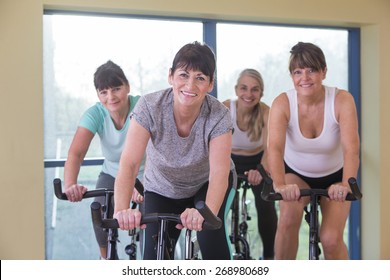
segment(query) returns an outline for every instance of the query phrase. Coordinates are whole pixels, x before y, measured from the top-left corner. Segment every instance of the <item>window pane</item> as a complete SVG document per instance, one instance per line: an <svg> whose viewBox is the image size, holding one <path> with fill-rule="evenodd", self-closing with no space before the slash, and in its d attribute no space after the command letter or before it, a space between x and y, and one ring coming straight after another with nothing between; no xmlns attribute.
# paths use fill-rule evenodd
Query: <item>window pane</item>
<svg viewBox="0 0 390 280"><path fill-rule="evenodd" d="M258 25L236 24L217 24L217 50L218 58L217 62L218 76L218 99L222 101L231 98L235 97L234 87L240 72L246 68L254 68L262 74L265 85L263 101L270 106L273 99L280 93L293 87L288 70L288 61L291 47L300 41L307 42L311 42L318 45L323 51L327 60L328 70L327 77L324 83L330 86L336 86L348 90L348 32L344 30L310 28L282 27Z"/></svg>
<svg viewBox="0 0 390 280"><path fill-rule="evenodd" d="M82 113L89 107L98 101L93 84L93 75L97 67L110 59L122 67L131 85L131 95L141 95L170 86L167 81L168 71L174 55L181 46L189 42L203 41L203 24L197 21L161 20L101 16L57 15L44 15L44 69L45 159L66 158L68 149ZM271 26L251 24L234 24L218 23L217 28L217 89L218 99L222 101L235 96L234 87L239 72L245 68L255 68L262 74L265 84L264 100L269 106L277 94L292 87L288 69L289 50L299 41L312 42L320 46L325 54L328 66L328 72L325 84L348 89L348 32L344 30ZM47 259L98 259L98 250L90 218L90 199L77 204L71 204L65 201L58 201L53 195L53 178L63 178L63 168L47 168L45 172L46 202L46 245ZM249 226L251 250L254 257L261 255L262 245L258 236L256 223L257 215L252 198L248 197L252 202L248 205L252 219ZM93 190L101 167L82 167L79 180ZM308 245L307 225L303 224L298 259L307 259ZM101 157L99 141L96 136L86 157ZM122 259L126 258L122 249L128 242L128 237L122 232L119 254Z"/></svg>
<svg viewBox="0 0 390 280"><path fill-rule="evenodd" d="M44 80L45 122L45 158L66 157L69 146L81 115L86 109L98 101L93 83L93 75L97 67L109 60L111 60L121 66L130 82L132 95L141 95L164 88L169 87L167 77L174 55L182 45L196 40L202 41L202 23L194 22L155 20L93 16L44 15ZM101 155L98 145L91 148L87 156L93 157ZM58 138L63 143L58 147Z"/></svg>
<svg viewBox="0 0 390 280"><path fill-rule="evenodd" d="M326 58L328 69L327 77L324 83L331 86L335 86L348 90L348 32L344 30L309 28L284 27L244 24L231 24L219 23L217 27L217 75L218 99L222 101L235 97L234 87L240 72L246 68L254 68L262 74L264 82L264 96L262 100L269 106L278 94L293 87L288 69L288 63L291 47L300 41L316 43L323 51ZM251 255L256 258L262 255L262 244L257 228L257 214L252 191L247 193L248 212L252 218L248 223ZM308 259L308 245L309 227L303 218L299 236L300 240L297 259ZM348 225L345 229L345 239L347 240Z"/></svg>
<svg viewBox="0 0 390 280"><path fill-rule="evenodd" d="M45 159L65 158L82 113L98 101L93 82L93 75L97 67L110 59L122 67L130 83L132 95L141 95L168 87L168 72L175 54L182 45L196 40L202 42L203 34L202 22L158 20L95 16L65 15L44 15L44 99ZM45 172L46 204L46 259L98 259L99 252L93 231L89 205L93 201L89 199L79 203L70 203L66 201L58 201L53 195L53 179L57 177L63 179L63 168L47 168ZM88 167L82 166L78 182L83 183L90 189L94 189L101 167ZM100 157L101 153L98 137L95 137L86 157ZM127 257L124 253L124 246L128 244L128 237L122 232L119 254L123 260Z"/></svg>

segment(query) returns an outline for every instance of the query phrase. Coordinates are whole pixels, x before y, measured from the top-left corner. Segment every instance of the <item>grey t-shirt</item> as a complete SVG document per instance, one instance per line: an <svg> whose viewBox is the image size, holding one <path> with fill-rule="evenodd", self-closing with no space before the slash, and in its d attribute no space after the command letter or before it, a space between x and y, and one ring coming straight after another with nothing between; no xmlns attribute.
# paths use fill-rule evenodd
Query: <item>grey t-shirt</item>
<svg viewBox="0 0 390 280"><path fill-rule="evenodd" d="M211 139L226 133L232 129L232 123L229 110L213 96L207 95L203 102L200 113L194 124L188 137L182 137L178 135L173 113L173 90L170 88L157 92L148 94L140 98L131 116L150 133L151 137L147 147L146 154L147 161L145 165L144 178L144 186L146 190L154 192L170 198L179 199L191 197L196 193L209 178L209 143ZM230 168L235 169L232 163Z"/></svg>

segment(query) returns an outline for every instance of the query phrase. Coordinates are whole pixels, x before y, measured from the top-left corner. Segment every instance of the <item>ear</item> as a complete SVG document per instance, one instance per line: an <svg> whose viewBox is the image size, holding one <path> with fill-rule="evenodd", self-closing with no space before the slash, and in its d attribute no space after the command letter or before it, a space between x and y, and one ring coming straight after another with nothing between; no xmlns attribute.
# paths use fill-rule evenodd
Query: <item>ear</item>
<svg viewBox="0 0 390 280"><path fill-rule="evenodd" d="M208 94L212 92L214 85L214 79L209 85L209 87L207 92Z"/></svg>
<svg viewBox="0 0 390 280"><path fill-rule="evenodd" d="M168 82L171 86L173 82L173 77L172 68L169 69L168 78Z"/></svg>
<svg viewBox="0 0 390 280"><path fill-rule="evenodd" d="M326 78L327 71L327 67L325 67L325 69L323 71L323 75L322 79L325 80Z"/></svg>

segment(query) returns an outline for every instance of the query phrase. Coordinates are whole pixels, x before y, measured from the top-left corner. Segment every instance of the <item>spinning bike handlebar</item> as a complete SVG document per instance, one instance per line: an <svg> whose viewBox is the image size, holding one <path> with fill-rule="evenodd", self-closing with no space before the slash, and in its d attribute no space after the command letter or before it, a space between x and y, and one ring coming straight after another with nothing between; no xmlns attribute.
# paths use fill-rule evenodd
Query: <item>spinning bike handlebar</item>
<svg viewBox="0 0 390 280"><path fill-rule="evenodd" d="M204 219L203 228L205 230L214 230L219 229L222 225L221 219L214 215L205 203L204 201L198 201L195 206L195 207L200 213ZM117 219L102 219L100 210L101 206L99 202L93 202L91 205L91 211L93 224L100 227L105 228L119 228L119 225ZM171 221L176 223L181 224L180 214L164 213L150 213L142 215L141 224L157 223L162 220Z"/></svg>
<svg viewBox="0 0 390 280"><path fill-rule="evenodd" d="M261 164L258 165L258 169L264 181L264 186L262 191L261 196L264 200L269 201L283 200L282 195L279 193L274 192L273 185L273 181L264 169L264 168ZM348 180L351 190L347 195L345 200L352 201L358 200L362 198L362 194L359 189L356 178L352 177ZM307 196L323 196L328 197L328 190L324 189L300 189L300 197Z"/></svg>
<svg viewBox="0 0 390 280"><path fill-rule="evenodd" d="M61 200L68 200L66 194L62 192L62 184L61 179L57 178L56 177L53 181L54 188L54 192L57 198ZM87 198L104 196L108 193L112 193L115 191L104 188L100 189L97 189L88 191L84 193L83 198ZM141 182L140 182L138 178L136 178L135 187L140 194L143 194L143 186Z"/></svg>

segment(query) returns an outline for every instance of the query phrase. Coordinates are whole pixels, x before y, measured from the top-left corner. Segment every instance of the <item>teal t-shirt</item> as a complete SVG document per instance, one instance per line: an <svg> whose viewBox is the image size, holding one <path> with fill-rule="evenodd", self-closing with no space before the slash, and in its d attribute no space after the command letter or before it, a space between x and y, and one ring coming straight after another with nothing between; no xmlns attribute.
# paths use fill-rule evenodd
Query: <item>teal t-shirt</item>
<svg viewBox="0 0 390 280"><path fill-rule="evenodd" d="M115 128L115 126L111 118L108 110L98 101L94 106L90 107L82 116L78 125L89 130L94 134L98 134L100 138L101 147L104 160L102 171L116 178L119 167L120 158L124 145L130 121L129 116L127 118L123 128L119 130ZM141 96L136 96L128 95L130 103L130 108L129 115L130 115L139 99ZM144 167L144 161L142 163L137 177L142 180L142 176Z"/></svg>

